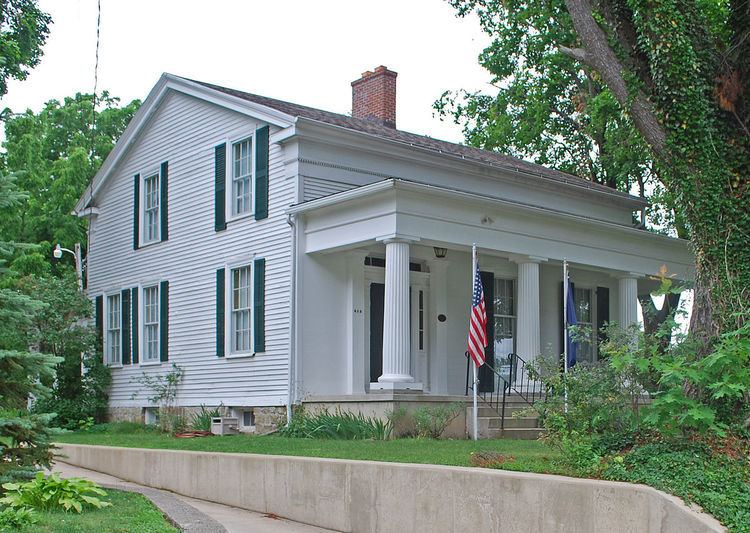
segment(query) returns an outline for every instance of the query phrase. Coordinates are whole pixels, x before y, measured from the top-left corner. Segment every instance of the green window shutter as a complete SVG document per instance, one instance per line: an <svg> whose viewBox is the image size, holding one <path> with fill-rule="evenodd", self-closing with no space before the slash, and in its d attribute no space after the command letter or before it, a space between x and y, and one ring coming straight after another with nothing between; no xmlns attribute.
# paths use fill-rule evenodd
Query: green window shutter
<svg viewBox="0 0 750 533"><path fill-rule="evenodd" d="M264 126L256 130L255 139L256 158L255 165L255 219L260 220L268 217L269 183L269 126Z"/></svg>
<svg viewBox="0 0 750 533"><path fill-rule="evenodd" d="M216 271L216 353L217 357L225 357L225 292L225 269L221 268Z"/></svg>
<svg viewBox="0 0 750 533"><path fill-rule="evenodd" d="M160 289L159 293L160 297L160 305L159 309L160 313L160 326L159 330L160 336L160 360L163 362L168 361L168 341L169 337L168 333L169 329L168 321L169 315L169 281L162 281L160 284Z"/></svg>
<svg viewBox="0 0 750 533"><path fill-rule="evenodd" d="M139 288L135 287L130 290L131 294L131 323L132 345L132 363L136 365L139 361L139 334L138 317L139 311L138 300Z"/></svg>
<svg viewBox="0 0 750 533"><path fill-rule="evenodd" d="M215 231L221 231L226 229L226 144L223 143L215 147Z"/></svg>
<svg viewBox="0 0 750 533"><path fill-rule="evenodd" d="M164 161L161 165L160 178L160 231L161 241L165 241L168 240L168 162Z"/></svg>
<svg viewBox="0 0 750 533"><path fill-rule="evenodd" d="M120 301L121 305L121 343L122 365L131 364L131 344L130 329L131 325L130 320L130 311L131 307L130 300L130 290L126 289L121 291L121 297Z"/></svg>
<svg viewBox="0 0 750 533"><path fill-rule="evenodd" d="M136 174L134 177L134 191L133 224L133 249L137 250L139 247L140 230L139 226L140 218L140 174Z"/></svg>
<svg viewBox="0 0 750 533"><path fill-rule="evenodd" d="M98 295L95 299L95 324L97 344L96 351L103 356L103 344L104 324L103 295Z"/></svg>
<svg viewBox="0 0 750 533"><path fill-rule="evenodd" d="M254 331L254 352L265 352L265 258L260 258L254 260L254 296L253 309Z"/></svg>

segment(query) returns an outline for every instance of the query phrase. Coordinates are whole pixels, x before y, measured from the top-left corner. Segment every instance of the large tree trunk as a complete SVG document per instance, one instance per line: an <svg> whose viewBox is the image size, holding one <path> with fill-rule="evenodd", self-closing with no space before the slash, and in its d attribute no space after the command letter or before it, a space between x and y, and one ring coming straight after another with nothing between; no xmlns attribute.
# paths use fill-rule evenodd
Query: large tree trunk
<svg viewBox="0 0 750 533"><path fill-rule="evenodd" d="M743 124L738 125L732 102L718 107L713 94L703 89L700 79L684 84L674 71L687 72L679 63L671 63L661 53L645 72L644 61L652 57L643 50L665 50L673 44L683 46L680 52L689 56L685 63L696 69L695 74L711 84L719 64L702 63L707 46L716 46L707 38L708 32L698 24L704 21L692 11L697 7L685 4L674 9L686 9L686 29L678 36L675 18L668 17L644 28L633 27L620 35L621 25L609 28L629 55L627 64L621 61L611 46L608 36L595 20L593 6L589 0L565 0L566 5L581 43L581 48L559 47L560 51L578 60L598 72L651 149L661 168L665 170L664 186L675 193L683 220L689 225L696 262L695 294L690 329L691 335L700 345L698 356L705 355L721 331L737 325L736 311L746 310L750 281L750 246L747 241L750 234L750 188L747 177L749 169ZM633 16L631 23L638 20L628 8L605 10L605 19ZM646 82L641 86L653 92L648 96L630 83L634 78ZM643 49L637 50L631 33L639 31ZM680 95L679 90L692 99L690 107ZM653 86L643 77L649 75L655 76ZM659 117L668 117L670 130L664 126L666 120ZM741 45L750 48L749 38ZM744 99L740 98L735 100L738 107ZM647 7L639 6L641 16ZM681 61L683 56L675 55L675 61Z"/></svg>

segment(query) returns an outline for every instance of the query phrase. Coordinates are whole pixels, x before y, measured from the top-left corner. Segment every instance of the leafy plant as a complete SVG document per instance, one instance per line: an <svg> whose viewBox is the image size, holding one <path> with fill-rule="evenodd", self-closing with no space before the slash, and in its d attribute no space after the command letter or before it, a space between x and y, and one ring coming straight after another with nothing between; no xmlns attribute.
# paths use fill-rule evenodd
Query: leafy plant
<svg viewBox="0 0 750 533"><path fill-rule="evenodd" d="M465 405L461 402L455 402L448 405L442 404L432 407L421 407L416 410L413 415L416 428L417 436L425 438L440 438L450 423L465 409Z"/></svg>
<svg viewBox="0 0 750 533"><path fill-rule="evenodd" d="M23 483L6 483L1 486L6 490L5 497L0 498L0 503L13 507L30 507L37 510L52 510L61 508L66 511L74 510L78 513L89 507L99 508L108 507L110 503L103 500L98 496L106 496L106 492L95 483L91 481L79 478L73 478L61 479L58 474L54 473L47 477L40 471L33 480Z"/></svg>
<svg viewBox="0 0 750 533"><path fill-rule="evenodd" d="M145 372L139 377L130 380L144 387L150 391L148 401L159 406L159 423L162 431L169 432L179 431L187 426L184 417L178 414L175 407L175 403L179 385L183 379L184 370L173 361L171 370L164 374L152 374ZM136 390L132 395L133 400L139 394L141 390Z"/></svg>
<svg viewBox="0 0 750 533"><path fill-rule="evenodd" d="M733 458L724 453L712 451L706 444L692 441L673 440L637 445L626 453L609 458L602 471L602 478L646 484L698 504L707 512L711 513L734 533L750 533L750 465L747 458L738 454Z"/></svg>
<svg viewBox="0 0 750 533"><path fill-rule="evenodd" d="M201 404L200 407L200 411L192 414L190 426L193 430L204 431L211 431L211 426L212 418L221 416L221 405L213 409L206 409L205 405Z"/></svg>
<svg viewBox="0 0 750 533"><path fill-rule="evenodd" d="M290 424L279 429L279 435L287 437L333 439L362 439L387 440L392 433L393 425L390 420L384 420L374 417L368 417L360 413L356 414L338 409L334 413L330 413L327 409L311 414L300 408L292 419Z"/></svg>
<svg viewBox="0 0 750 533"><path fill-rule="evenodd" d="M39 520L32 509L25 507L8 507L0 511L0 531L3 531L7 529L20 530L35 523Z"/></svg>

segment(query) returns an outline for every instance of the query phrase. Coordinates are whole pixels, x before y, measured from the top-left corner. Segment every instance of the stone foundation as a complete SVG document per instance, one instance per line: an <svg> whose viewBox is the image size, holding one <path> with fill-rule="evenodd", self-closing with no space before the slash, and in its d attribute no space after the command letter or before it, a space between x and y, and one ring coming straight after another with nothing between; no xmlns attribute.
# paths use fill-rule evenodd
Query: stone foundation
<svg viewBox="0 0 750 533"><path fill-rule="evenodd" d="M252 410L255 417L255 433L262 434L275 431L278 427L286 423L286 408L282 406L260 407L244 406L235 408L235 410ZM145 414L145 407L109 407L107 418L108 422L121 422L146 423ZM201 412L201 406L173 407L173 413L183 417L185 421L189 425L194 415ZM218 408L221 416L233 416L233 408L222 406L203 406L208 411Z"/></svg>

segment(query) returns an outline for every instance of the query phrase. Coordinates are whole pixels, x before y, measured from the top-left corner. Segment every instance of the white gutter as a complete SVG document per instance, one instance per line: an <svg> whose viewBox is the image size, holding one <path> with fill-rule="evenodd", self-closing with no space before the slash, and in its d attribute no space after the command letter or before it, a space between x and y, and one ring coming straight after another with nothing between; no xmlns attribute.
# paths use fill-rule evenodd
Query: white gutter
<svg viewBox="0 0 750 533"><path fill-rule="evenodd" d="M296 370L296 324L295 320L296 314L296 299L297 263L296 259L297 253L297 228L295 220L295 215L291 213L287 215L287 221L291 230L291 271L290 294L289 328L288 381L288 385L286 411L287 417L287 426L292 422L292 407L296 399L294 391L295 382L294 377Z"/></svg>

